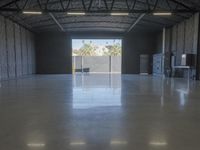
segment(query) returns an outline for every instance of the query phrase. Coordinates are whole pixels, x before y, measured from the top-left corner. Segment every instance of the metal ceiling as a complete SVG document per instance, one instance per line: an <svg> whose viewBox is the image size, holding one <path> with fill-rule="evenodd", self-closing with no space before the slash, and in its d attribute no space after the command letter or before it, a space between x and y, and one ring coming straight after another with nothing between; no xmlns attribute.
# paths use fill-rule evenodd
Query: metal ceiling
<svg viewBox="0 0 200 150"><path fill-rule="evenodd" d="M135 29L150 30L159 30L166 26L170 26L190 17L194 13L199 11L200 4L200 0L0 0L0 10L1 14L22 25L31 30L36 32L49 31L55 31L59 30L66 31L109 31L126 32L130 30L130 28L134 26ZM41 15L28 15L22 14L22 10L28 10L41 11L44 13ZM167 11L173 12L173 16L153 16L151 12L169 12ZM77 11L86 12L86 15L82 16L71 16L66 14L70 11ZM110 13L112 12L126 12L131 13L127 16L111 16ZM142 14L146 14L144 15L141 17Z"/></svg>

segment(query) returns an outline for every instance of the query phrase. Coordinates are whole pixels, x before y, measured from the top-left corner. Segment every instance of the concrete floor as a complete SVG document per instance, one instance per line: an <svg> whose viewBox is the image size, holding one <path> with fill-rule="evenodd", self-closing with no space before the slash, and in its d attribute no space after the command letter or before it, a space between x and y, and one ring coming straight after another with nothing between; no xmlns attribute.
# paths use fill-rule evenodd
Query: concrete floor
<svg viewBox="0 0 200 150"><path fill-rule="evenodd" d="M17 80L5 81L1 83L0 92L0 150L83 150L180 150L200 150L200 82L191 81L189 84L187 80L179 79L165 79L145 76L123 75L116 75L78 75L73 77L72 75L63 75L35 76Z"/></svg>

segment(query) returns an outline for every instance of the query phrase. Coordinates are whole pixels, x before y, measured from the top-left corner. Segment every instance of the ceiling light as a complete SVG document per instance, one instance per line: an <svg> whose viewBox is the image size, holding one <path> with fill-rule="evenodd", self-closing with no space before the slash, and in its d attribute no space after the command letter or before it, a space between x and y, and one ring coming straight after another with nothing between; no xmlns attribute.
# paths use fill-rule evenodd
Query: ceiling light
<svg viewBox="0 0 200 150"><path fill-rule="evenodd" d="M170 12L156 12L154 13L153 14L153 15L158 16L171 16L173 14Z"/></svg>
<svg viewBox="0 0 200 150"><path fill-rule="evenodd" d="M83 12L67 12L68 15L85 15L87 13Z"/></svg>
<svg viewBox="0 0 200 150"><path fill-rule="evenodd" d="M114 16L128 16L130 14L128 13L124 13L112 12L111 15Z"/></svg>
<svg viewBox="0 0 200 150"><path fill-rule="evenodd" d="M32 15L30 14L35 15L41 15L43 13L40 11L23 11L23 14L29 14Z"/></svg>
<svg viewBox="0 0 200 150"><path fill-rule="evenodd" d="M122 141L114 140L109 143L112 145L123 145L127 144L127 141Z"/></svg>
<svg viewBox="0 0 200 150"><path fill-rule="evenodd" d="M43 143L28 143L27 146L32 147L44 147L46 145Z"/></svg>
<svg viewBox="0 0 200 150"><path fill-rule="evenodd" d="M165 142L151 142L148 144L155 146L166 146L168 144Z"/></svg>
<svg viewBox="0 0 200 150"><path fill-rule="evenodd" d="M87 143L83 142L71 142L70 145L72 146L85 145Z"/></svg>

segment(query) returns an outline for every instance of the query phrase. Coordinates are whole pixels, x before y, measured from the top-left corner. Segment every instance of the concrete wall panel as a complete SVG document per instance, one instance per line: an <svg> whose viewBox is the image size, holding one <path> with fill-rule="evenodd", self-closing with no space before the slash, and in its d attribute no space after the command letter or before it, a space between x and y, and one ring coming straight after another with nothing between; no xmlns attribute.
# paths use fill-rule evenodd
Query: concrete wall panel
<svg viewBox="0 0 200 150"><path fill-rule="evenodd" d="M34 33L30 33L31 43L30 42L31 46L31 62L32 74L35 74L36 72L36 64L35 51L35 38L33 34Z"/></svg>
<svg viewBox="0 0 200 150"><path fill-rule="evenodd" d="M14 78L15 76L15 61L16 63L15 59L14 38L14 25L12 21L8 20L6 20L6 44L8 56L8 74L9 78Z"/></svg>
<svg viewBox="0 0 200 150"><path fill-rule="evenodd" d="M0 44L0 67L1 65L0 70L0 76L2 80L3 78L3 80L8 78L8 74L7 65L8 67L7 62L8 64L7 60L7 56L6 41L6 36L5 25L5 21L4 17L0 16L0 39L1 37Z"/></svg>
<svg viewBox="0 0 200 150"><path fill-rule="evenodd" d="M172 51L175 55L176 54L177 48L177 25L175 25L172 29Z"/></svg>
<svg viewBox="0 0 200 150"><path fill-rule="evenodd" d="M23 75L27 75L35 73L35 53L34 34L29 31L8 19L4 19L6 18L2 16L0 16L0 39L1 37L0 44L0 80L4 80L11 79L18 77L20 77Z"/></svg>
<svg viewBox="0 0 200 150"><path fill-rule="evenodd" d="M89 70L89 72L106 72L104 73L110 72L109 65L110 64L109 57L107 56L100 56L102 57L96 56L92 56L94 57L88 56L84 56L82 57L83 59L83 66L84 68L82 69L88 68Z"/></svg>
<svg viewBox="0 0 200 150"><path fill-rule="evenodd" d="M165 74L168 72L166 72L171 66L171 40L172 34L171 33L171 29L166 29L165 38L166 42L165 40L165 55L164 66Z"/></svg>
<svg viewBox="0 0 200 150"><path fill-rule="evenodd" d="M181 57L184 52L185 40L184 42L185 38L184 40L185 32L185 23L183 22L179 24L178 23L177 38L177 44L176 59L176 65L181 65Z"/></svg>
<svg viewBox="0 0 200 150"><path fill-rule="evenodd" d="M76 69L81 70L82 68L82 57L80 56L74 56L73 59L73 65L74 63L73 69Z"/></svg>
<svg viewBox="0 0 200 150"><path fill-rule="evenodd" d="M32 74L32 54L31 39L31 33L30 32L26 30L26 35L27 49L27 63L28 67L27 65L28 69L27 72L28 70L28 74Z"/></svg>
<svg viewBox="0 0 200 150"><path fill-rule="evenodd" d="M191 53L193 49L193 41L194 35L193 37L194 33L194 25L193 27L194 22L194 18L192 16L191 18L185 21L185 26L186 24L185 31L185 53Z"/></svg>
<svg viewBox="0 0 200 150"><path fill-rule="evenodd" d="M26 34L26 30L23 28L21 28L21 39L22 53L22 73L23 75L27 75L28 73L28 56L27 43Z"/></svg>
<svg viewBox="0 0 200 150"><path fill-rule="evenodd" d="M16 24L14 25L15 27L15 46L16 60L16 76L19 77L22 75L22 56L21 45L21 41L20 26Z"/></svg>
<svg viewBox="0 0 200 150"><path fill-rule="evenodd" d="M193 48L191 53L196 54L197 54L198 44L199 30L199 13L196 13L194 16L194 27L193 25L194 31L194 35L193 40L194 38L193 43Z"/></svg>
<svg viewBox="0 0 200 150"><path fill-rule="evenodd" d="M116 72L121 73L121 71L122 57L120 56L112 56L111 59L111 72Z"/></svg>

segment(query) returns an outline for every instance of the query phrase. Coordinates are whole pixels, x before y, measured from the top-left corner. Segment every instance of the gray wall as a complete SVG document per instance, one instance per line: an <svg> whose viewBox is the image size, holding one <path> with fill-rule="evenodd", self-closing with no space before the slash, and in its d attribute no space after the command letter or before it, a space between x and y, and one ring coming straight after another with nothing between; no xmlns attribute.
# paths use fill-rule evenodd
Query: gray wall
<svg viewBox="0 0 200 150"><path fill-rule="evenodd" d="M163 45L162 44L163 40L162 42L163 37L161 36L163 36L162 32L161 32L157 34L156 39L156 48L154 52L155 54L162 53L163 46L162 48Z"/></svg>
<svg viewBox="0 0 200 150"><path fill-rule="evenodd" d="M83 67L86 68L90 68L90 72L109 72L109 57L104 56L100 57L96 56L97 57L84 56L83 59Z"/></svg>
<svg viewBox="0 0 200 150"><path fill-rule="evenodd" d="M34 74L35 72L35 49L34 36L31 32L7 19L6 19L2 16L0 16L0 68L0 79L3 80L11 79L27 75Z"/></svg>
<svg viewBox="0 0 200 150"><path fill-rule="evenodd" d="M198 43L199 25L199 13L195 14L190 18L184 21L169 28L166 28L165 43L165 72L166 74L166 70L170 68L171 66L170 61L172 60L170 59L171 55L172 55L176 56L176 60L175 64L178 65L182 64L181 63L181 55L185 53L190 54L197 54L198 48ZM161 41L157 41L157 45L161 45L159 44L163 42Z"/></svg>
<svg viewBox="0 0 200 150"><path fill-rule="evenodd" d="M72 58L71 45L71 41L69 37L66 33L62 33L58 32L59 33L48 33L38 34L36 40L36 51L37 69L37 73L40 74L61 74L72 73Z"/></svg>
<svg viewBox="0 0 200 150"><path fill-rule="evenodd" d="M183 53L196 54L197 54L197 50L198 32L198 28L199 16L200 15L196 14L191 17L191 18L184 21L176 25L171 28L169 28L167 32L171 32L171 47L171 51L175 56L176 54L176 65L180 65L181 61L181 56ZM165 41L168 43L170 42L170 41ZM172 31L169 31L170 30Z"/></svg>
<svg viewBox="0 0 200 150"><path fill-rule="evenodd" d="M72 64L71 39L74 38L123 38L122 63L122 73L127 74L135 74L139 73L140 54L151 54L155 51L156 47L156 41L157 33L131 33L125 36L119 33L62 33L56 32L58 33L41 33L37 35L36 42L37 73L42 74L47 74L51 73L58 74L72 73Z"/></svg>
<svg viewBox="0 0 200 150"><path fill-rule="evenodd" d="M88 68L89 70L89 72L98 73L96 72L102 73L106 73L110 72L115 73L121 73L121 56L81 56L73 56L73 63L74 69L78 69L78 72L81 72L83 66L83 70L84 68Z"/></svg>
<svg viewBox="0 0 200 150"><path fill-rule="evenodd" d="M158 35L158 33L150 33L134 32L136 33L131 33L125 36L123 40L123 48L122 57L123 55L122 62L122 73L125 74L138 74L140 71L140 55L143 54L147 54L151 57L153 53L156 49L157 40L156 38ZM150 71L152 67L153 66L150 66Z"/></svg>
<svg viewBox="0 0 200 150"><path fill-rule="evenodd" d="M36 41L36 45L37 71L38 74L71 74L72 72L72 54L71 39L74 38L113 38L119 36L119 34L101 33L72 33L52 32L45 32L47 33L42 33L35 35L37 36Z"/></svg>
<svg viewBox="0 0 200 150"><path fill-rule="evenodd" d="M121 73L122 67L122 60L121 56L112 56L111 59L111 72L112 72L115 73L113 72Z"/></svg>

